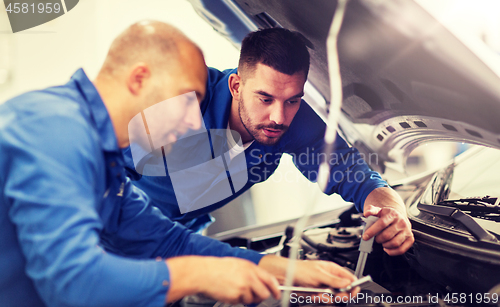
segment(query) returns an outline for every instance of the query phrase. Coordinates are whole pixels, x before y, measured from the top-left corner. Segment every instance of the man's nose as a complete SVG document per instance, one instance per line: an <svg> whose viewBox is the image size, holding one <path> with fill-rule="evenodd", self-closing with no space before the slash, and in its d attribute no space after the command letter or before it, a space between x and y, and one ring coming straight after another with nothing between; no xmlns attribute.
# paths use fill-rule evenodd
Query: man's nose
<svg viewBox="0 0 500 307"><path fill-rule="evenodd" d="M192 103L188 108L185 119L185 122L189 129L193 130L197 130L201 128L201 112L198 103Z"/></svg>
<svg viewBox="0 0 500 307"><path fill-rule="evenodd" d="M283 124L285 120L285 112L284 108L283 103L280 102L276 102L271 105L270 120L275 123L279 125Z"/></svg>

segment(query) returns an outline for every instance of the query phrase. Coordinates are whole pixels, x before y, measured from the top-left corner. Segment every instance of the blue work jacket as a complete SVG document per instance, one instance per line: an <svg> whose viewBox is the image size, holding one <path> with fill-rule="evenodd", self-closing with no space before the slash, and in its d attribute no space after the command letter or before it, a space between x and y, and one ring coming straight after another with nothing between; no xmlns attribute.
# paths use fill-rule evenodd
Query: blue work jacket
<svg viewBox="0 0 500 307"><path fill-rule="evenodd" d="M278 166L281 156L285 153L292 155L294 163L300 172L312 182L316 182L324 145L325 123L312 109L306 102L302 101L300 107L288 130L276 145L268 146L253 142L245 151L248 175L248 180L244 186L229 197L213 204L197 210L181 214L167 166L165 176L141 176L134 167L133 159L130 148L124 149L126 168L135 185L144 191L150 198L153 205L157 207L168 217L185 225L189 228L197 231L207 226L211 221L209 213L223 206L243 193L255 184L266 180L272 175ZM329 195L335 193L340 194L344 200L354 203L359 211L362 211L364 202L369 193L376 188L388 185L377 172L372 171L355 148L349 146L342 138L338 136L335 145L335 153L327 158L331 166L331 175L326 192ZM232 96L229 90L228 81L230 75L236 73L236 69L220 71L209 67L206 95L200 106L203 119L206 129L227 129L232 100Z"/></svg>
<svg viewBox="0 0 500 307"><path fill-rule="evenodd" d="M123 158L107 111L96 89L82 70L78 70L66 85L23 94L0 105L0 306L163 306L170 283L169 270L163 258L187 254L240 257L258 263L262 256L256 252L232 248L228 245L196 234L163 216L159 210L151 206L146 195L131 184L125 174Z"/></svg>

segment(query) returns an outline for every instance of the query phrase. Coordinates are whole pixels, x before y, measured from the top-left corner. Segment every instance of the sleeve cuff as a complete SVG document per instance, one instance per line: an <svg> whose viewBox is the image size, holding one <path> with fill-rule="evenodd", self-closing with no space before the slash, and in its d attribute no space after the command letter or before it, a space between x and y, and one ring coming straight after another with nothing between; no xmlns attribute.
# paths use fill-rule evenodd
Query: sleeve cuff
<svg viewBox="0 0 500 307"><path fill-rule="evenodd" d="M366 188L364 188L361 196L359 200L359 204L355 204L358 211L362 213L364 209L364 204L366 199L371 192L376 189L382 187L389 187L389 186L384 180L380 179L378 180L373 180L368 182L370 182Z"/></svg>
<svg viewBox="0 0 500 307"><path fill-rule="evenodd" d="M170 285L170 276L168 267L164 259L160 257L156 258L157 265L155 269L156 273L154 279L155 291L154 289L155 294L155 298L152 302L154 306L166 306L166 295L169 289Z"/></svg>

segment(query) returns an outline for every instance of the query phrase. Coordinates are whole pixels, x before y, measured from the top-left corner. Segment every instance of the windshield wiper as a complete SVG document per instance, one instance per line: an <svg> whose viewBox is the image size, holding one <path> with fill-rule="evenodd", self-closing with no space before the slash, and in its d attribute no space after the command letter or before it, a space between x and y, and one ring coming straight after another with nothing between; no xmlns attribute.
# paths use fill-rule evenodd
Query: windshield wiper
<svg viewBox="0 0 500 307"><path fill-rule="evenodd" d="M499 199L494 197L487 196L482 198L468 198L453 200L445 200L437 203L438 205L456 208L463 211L468 212L468 214L474 217L498 222L500 221L500 206L498 205Z"/></svg>
<svg viewBox="0 0 500 307"><path fill-rule="evenodd" d="M435 205L429 205L420 203L416 206L419 210L433 214L449 217L459 222L464 225L467 230L479 241L483 241L498 242L495 236L487 231L482 227L472 218L467 214L456 208L452 208L447 206Z"/></svg>

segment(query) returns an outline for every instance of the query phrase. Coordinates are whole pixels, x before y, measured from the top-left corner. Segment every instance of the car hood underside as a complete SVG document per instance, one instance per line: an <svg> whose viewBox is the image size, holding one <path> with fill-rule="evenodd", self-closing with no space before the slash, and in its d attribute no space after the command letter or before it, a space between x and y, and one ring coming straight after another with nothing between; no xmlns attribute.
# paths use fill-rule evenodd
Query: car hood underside
<svg viewBox="0 0 500 307"><path fill-rule="evenodd" d="M340 64L344 97L339 124L346 139L364 154L375 153L379 155L378 165L371 165L375 170L384 171L385 163L393 163L402 167L408 154L416 147L425 142L434 141L457 141L500 148L500 122L497 118L500 113L500 77L484 47L467 43L456 36L414 0L375 1L371 0L352 0L348 2L338 42ZM337 0L317 0L313 2L306 0L229 0L211 1L191 0L196 11L236 45L240 43L245 34L252 30L279 26L300 32L307 38L310 49L311 64L308 82L313 86L308 88L320 94L325 100L307 101L324 117L330 97L330 86L328 70L326 43Z"/></svg>

